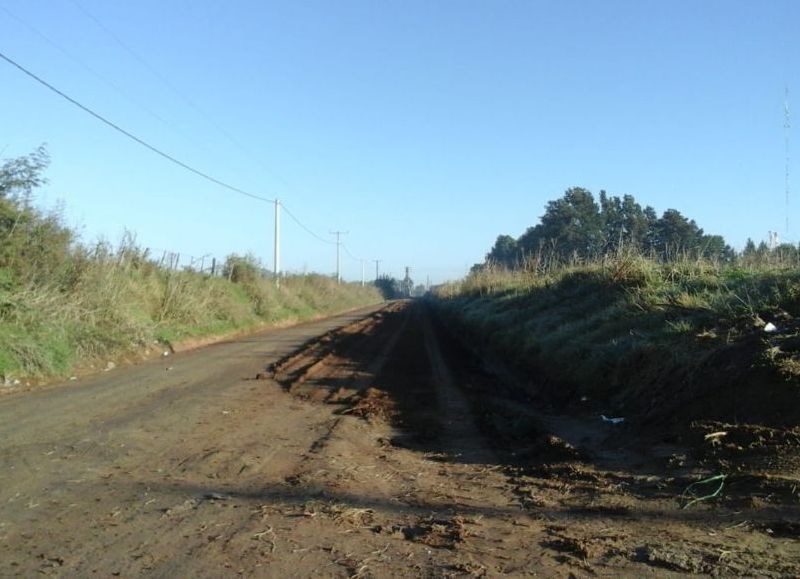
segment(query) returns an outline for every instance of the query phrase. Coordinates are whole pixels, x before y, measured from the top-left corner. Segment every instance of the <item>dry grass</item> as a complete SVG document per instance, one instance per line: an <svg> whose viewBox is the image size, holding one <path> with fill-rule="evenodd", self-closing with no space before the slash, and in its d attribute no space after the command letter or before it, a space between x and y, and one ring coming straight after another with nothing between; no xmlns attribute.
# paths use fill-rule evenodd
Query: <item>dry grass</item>
<svg viewBox="0 0 800 579"><path fill-rule="evenodd" d="M278 289L272 280L258 277L245 284L188 270L175 271L161 266L128 242L115 250L105 245L73 255L60 273L46 281L30 280L0 288L0 380L67 375L76 364L86 365L150 347L156 341L167 342L240 330L281 322L302 320L380 301L380 296L374 288L351 284L338 284L331 278L314 275L285 277Z"/></svg>

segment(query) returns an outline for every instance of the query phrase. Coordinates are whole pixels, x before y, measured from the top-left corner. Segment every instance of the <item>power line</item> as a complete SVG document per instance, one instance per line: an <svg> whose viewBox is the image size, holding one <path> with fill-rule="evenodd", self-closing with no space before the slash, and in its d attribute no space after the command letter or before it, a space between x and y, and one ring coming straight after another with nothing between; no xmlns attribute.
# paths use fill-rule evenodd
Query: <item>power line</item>
<svg viewBox="0 0 800 579"><path fill-rule="evenodd" d="M180 133L178 129L162 117L135 98L131 96L117 84L104 76L63 47L44 34L44 33L12 12L6 7L0 5L0 10L41 39L46 43L58 51L128 100L146 112L155 119Z"/></svg>
<svg viewBox="0 0 800 579"><path fill-rule="evenodd" d="M344 248L346 254L352 259L356 261L364 261L364 260L353 255L350 251L346 245L347 244L342 243L342 247Z"/></svg>
<svg viewBox="0 0 800 579"><path fill-rule="evenodd" d="M299 226L309 234L318 240L326 244L333 245L337 243L327 239L320 236L306 226L287 208L285 204L281 203L281 206L284 212Z"/></svg>
<svg viewBox="0 0 800 579"><path fill-rule="evenodd" d="M257 162L262 170L269 173L280 181L288 188L296 192L296 188L279 174L272 169L268 169L263 166L263 159L258 158L251 150L243 145L182 91L177 88L167 77L162 74L129 45L125 42L111 29L102 22L77 0L69 0L85 17L91 20L102 30L174 94L179 98L238 149L245 154L252 160Z"/></svg>
<svg viewBox="0 0 800 579"><path fill-rule="evenodd" d="M265 202L274 203L274 200L253 194L228 184L205 173L189 165L166 153L126 130L69 96L1 52L0 57L7 62L25 74L83 111L154 153L183 168L211 182L236 193Z"/></svg>

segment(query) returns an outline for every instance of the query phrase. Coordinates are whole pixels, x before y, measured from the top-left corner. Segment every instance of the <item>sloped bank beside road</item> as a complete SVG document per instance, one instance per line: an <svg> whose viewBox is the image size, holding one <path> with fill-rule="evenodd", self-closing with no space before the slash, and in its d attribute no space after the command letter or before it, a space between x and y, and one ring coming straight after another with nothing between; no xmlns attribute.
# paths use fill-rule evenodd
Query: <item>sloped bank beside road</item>
<svg viewBox="0 0 800 579"><path fill-rule="evenodd" d="M535 401L561 413L625 418L624 430L653 442L668 441L695 446L700 457L728 470L753 469L798 475L800 407L800 300L800 274L792 271L757 273L698 264L661 264L639 261L610 263L574 268L543 276L486 272L474 275L460 285L441 288L435 300L436 309L449 326L473 348L510 372Z"/></svg>
<svg viewBox="0 0 800 579"><path fill-rule="evenodd" d="M6 300L0 308L0 394L13 392L31 385L112 369L171 351L184 350L274 327L279 327L333 315L382 302L382 297L374 287L352 283L338 284L332 279L322 275L288 276L277 289L273 281L254 275L244 279L212 277L192 271L172 272L138 256L132 258L121 251L113 259L99 260L90 265L75 289L68 290L47 285L39 288L0 289L0 301Z"/></svg>

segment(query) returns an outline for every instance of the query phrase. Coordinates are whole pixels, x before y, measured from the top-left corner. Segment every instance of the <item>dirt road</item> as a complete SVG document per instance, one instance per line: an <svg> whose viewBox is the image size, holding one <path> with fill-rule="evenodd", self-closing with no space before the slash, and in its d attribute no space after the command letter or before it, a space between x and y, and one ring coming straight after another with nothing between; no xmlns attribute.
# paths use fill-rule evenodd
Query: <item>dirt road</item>
<svg viewBox="0 0 800 579"><path fill-rule="evenodd" d="M679 496L688 483L706 474L677 447L640 448L615 426L590 417L561 417L530 407L525 395L488 375L459 342L448 335L423 304L395 303L379 311L368 311L240 339L56 387L0 398L0 575L208 577L245 576L285 577L326 576L340 577L674 575L682 574L800 576L800 511L793 479L728 486L717 498L680 509Z"/></svg>

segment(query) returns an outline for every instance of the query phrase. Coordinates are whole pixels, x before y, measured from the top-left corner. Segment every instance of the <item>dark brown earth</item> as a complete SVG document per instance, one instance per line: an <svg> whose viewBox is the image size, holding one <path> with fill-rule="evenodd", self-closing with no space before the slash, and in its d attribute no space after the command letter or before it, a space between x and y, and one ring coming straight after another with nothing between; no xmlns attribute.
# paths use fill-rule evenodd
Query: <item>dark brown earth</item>
<svg viewBox="0 0 800 579"><path fill-rule="evenodd" d="M536 407L527 395L492 374L440 325L423 303L404 303L252 336L58 386L0 397L0 575L209 577L246 576L419 577L717 575L800 576L800 476L795 459L799 442L792 430L698 422L678 445L648 442L626 423L614 425L594 416L558 416ZM724 474L724 486L716 497L687 505L693 497L717 491L721 479L684 491L693 482Z"/></svg>

